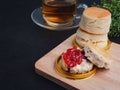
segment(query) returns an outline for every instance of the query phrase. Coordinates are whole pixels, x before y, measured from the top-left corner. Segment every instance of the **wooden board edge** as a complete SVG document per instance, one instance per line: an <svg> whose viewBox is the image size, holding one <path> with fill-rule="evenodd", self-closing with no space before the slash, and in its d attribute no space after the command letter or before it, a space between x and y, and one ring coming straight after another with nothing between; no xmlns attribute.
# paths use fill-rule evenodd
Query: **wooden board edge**
<svg viewBox="0 0 120 90"><path fill-rule="evenodd" d="M55 78L51 76L46 74L46 73L39 70L40 69L35 68L35 72L39 75L57 84L58 85L63 87L69 90L79 90L77 88L73 87L70 85L62 81Z"/></svg>

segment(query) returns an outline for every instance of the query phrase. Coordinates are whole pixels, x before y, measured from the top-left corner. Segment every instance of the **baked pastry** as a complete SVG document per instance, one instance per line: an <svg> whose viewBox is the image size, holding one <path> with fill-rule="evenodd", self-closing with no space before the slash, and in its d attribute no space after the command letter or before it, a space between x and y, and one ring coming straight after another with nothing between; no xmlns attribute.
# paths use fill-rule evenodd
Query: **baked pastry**
<svg viewBox="0 0 120 90"><path fill-rule="evenodd" d="M95 34L107 34L109 31L110 26L111 22L111 13L109 11L102 8L95 7L92 7L85 9L82 16L80 23L80 25L79 25L81 29L85 30L87 32Z"/></svg>
<svg viewBox="0 0 120 90"><path fill-rule="evenodd" d="M90 7L86 9L85 9L82 16L80 23L79 28L76 33L76 41L78 45L84 47L86 43L90 42L91 43L95 45L95 47L104 48L108 45L108 34L110 26L111 20L111 13L109 11L102 8L94 7Z"/></svg>
<svg viewBox="0 0 120 90"><path fill-rule="evenodd" d="M82 51L81 51L75 47L68 49L67 51L62 54L62 60L61 58L62 62L61 66L63 70L68 72L70 73L79 74L77 73L81 74L86 73L92 70L93 68L93 64L87 60L88 59L84 56L84 52Z"/></svg>
<svg viewBox="0 0 120 90"><path fill-rule="evenodd" d="M76 42L80 45L84 47L85 44L89 42L93 43L94 45L100 48L103 48L107 46L108 38L107 34L99 34L101 35L89 33L79 28L76 33Z"/></svg>
<svg viewBox="0 0 120 90"><path fill-rule="evenodd" d="M90 59L90 63L91 62L99 68L104 68L109 69L111 64L112 60L111 56L105 51L94 46L93 44L89 43L85 45L83 49L85 53L85 55L88 59L89 61Z"/></svg>

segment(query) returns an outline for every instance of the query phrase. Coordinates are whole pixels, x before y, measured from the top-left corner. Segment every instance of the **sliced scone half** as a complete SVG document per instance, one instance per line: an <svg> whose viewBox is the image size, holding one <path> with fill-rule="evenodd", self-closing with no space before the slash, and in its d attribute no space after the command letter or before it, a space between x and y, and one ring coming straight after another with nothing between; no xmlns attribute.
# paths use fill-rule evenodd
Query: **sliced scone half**
<svg viewBox="0 0 120 90"><path fill-rule="evenodd" d="M110 53L108 53L104 50L100 49L96 47L92 44L91 43L87 43L84 47L83 50L84 48L85 55L87 58L89 60L95 65L99 68L102 68L109 69L112 61L112 57L108 54Z"/></svg>
<svg viewBox="0 0 120 90"><path fill-rule="evenodd" d="M96 46L100 48L103 48L107 46L108 38L107 34L95 34L89 33L85 31L80 28L79 28L76 33L76 41L79 45L84 46L86 45L86 43L90 42Z"/></svg>

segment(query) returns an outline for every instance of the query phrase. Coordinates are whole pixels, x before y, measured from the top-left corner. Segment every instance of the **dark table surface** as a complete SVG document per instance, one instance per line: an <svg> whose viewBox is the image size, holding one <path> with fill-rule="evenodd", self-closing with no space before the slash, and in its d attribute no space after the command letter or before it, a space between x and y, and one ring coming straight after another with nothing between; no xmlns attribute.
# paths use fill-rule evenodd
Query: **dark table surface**
<svg viewBox="0 0 120 90"><path fill-rule="evenodd" d="M71 30L63 31L51 31L38 26L32 22L31 17L31 12L36 8L40 7L41 5L41 0L1 0L0 5L0 52L0 90L38 90L43 89L48 90L50 89L55 90L59 90L63 89L64 90L64 88L36 74L34 69L34 65L37 60L49 51L55 47L74 33L76 32L77 28ZM95 0L79 0L83 3L85 3L90 6Z"/></svg>

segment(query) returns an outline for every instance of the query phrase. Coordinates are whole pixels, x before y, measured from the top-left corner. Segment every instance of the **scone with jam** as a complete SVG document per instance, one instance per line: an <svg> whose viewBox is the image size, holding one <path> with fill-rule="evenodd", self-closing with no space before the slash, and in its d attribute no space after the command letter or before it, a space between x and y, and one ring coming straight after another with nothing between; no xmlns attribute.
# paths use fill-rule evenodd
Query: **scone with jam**
<svg viewBox="0 0 120 90"><path fill-rule="evenodd" d="M77 74L81 74L86 73L92 70L93 68L93 64L87 60L87 59L84 54L84 51L81 50L76 47L72 47L74 48L67 49L67 51L62 54L62 65L61 65L63 70L68 71L66 72Z"/></svg>

